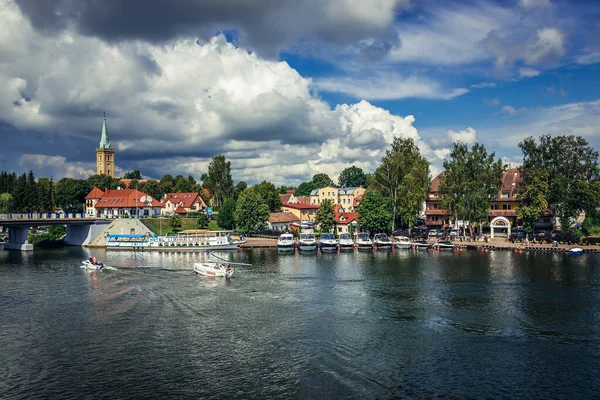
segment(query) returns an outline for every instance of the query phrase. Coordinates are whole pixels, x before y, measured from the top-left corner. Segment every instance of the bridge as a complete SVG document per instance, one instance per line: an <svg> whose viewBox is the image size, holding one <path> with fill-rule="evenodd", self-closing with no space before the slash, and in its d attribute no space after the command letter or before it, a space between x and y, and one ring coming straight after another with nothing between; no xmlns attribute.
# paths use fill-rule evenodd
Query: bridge
<svg viewBox="0 0 600 400"><path fill-rule="evenodd" d="M103 231L106 226L112 222L109 219L92 217L83 213L23 213L19 214L0 214L0 227L4 227L8 228L8 242L4 243L4 249L9 250L32 251L34 246L28 241L28 230L33 227L55 225L66 225L67 231L65 239L65 244L79 246L87 243Z"/></svg>

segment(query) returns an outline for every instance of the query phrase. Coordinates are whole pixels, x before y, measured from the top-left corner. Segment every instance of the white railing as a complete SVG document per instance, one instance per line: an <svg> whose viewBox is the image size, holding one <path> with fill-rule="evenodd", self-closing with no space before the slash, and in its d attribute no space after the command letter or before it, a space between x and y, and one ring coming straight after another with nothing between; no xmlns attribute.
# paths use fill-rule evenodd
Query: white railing
<svg viewBox="0 0 600 400"><path fill-rule="evenodd" d="M10 214L0 214L0 220L26 220L49 219L77 219L94 218L94 216L90 216L83 213L14 213Z"/></svg>

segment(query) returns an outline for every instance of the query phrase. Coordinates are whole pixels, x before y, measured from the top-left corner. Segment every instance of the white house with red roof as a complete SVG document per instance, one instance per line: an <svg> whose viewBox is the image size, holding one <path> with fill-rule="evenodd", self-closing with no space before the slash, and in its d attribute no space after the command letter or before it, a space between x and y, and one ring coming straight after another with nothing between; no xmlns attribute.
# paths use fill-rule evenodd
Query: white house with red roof
<svg viewBox="0 0 600 400"><path fill-rule="evenodd" d="M163 200L162 205L161 214L169 216L175 214L184 215L193 212L203 212L207 206L198 192L191 192L187 193L168 193Z"/></svg>
<svg viewBox="0 0 600 400"><path fill-rule="evenodd" d="M160 216L162 204L157 200L145 193L134 189L112 190L108 190L105 192L95 187L86 197L86 214L92 216L110 218L114 218L127 215L131 216L148 217Z"/></svg>
<svg viewBox="0 0 600 400"><path fill-rule="evenodd" d="M353 229L355 236L358 232L358 212L335 212L334 217L336 225L336 229L338 234L346 233L350 233L352 225Z"/></svg>
<svg viewBox="0 0 600 400"><path fill-rule="evenodd" d="M289 231L294 229L294 227L299 227L301 222L299 217L293 213L289 212L280 212L276 213L270 213L268 224L268 229L272 230L283 231Z"/></svg>

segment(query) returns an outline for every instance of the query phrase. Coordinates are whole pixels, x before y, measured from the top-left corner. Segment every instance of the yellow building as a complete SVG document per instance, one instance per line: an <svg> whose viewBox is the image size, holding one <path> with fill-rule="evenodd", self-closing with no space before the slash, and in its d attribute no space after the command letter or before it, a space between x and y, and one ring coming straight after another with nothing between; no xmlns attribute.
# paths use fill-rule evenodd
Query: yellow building
<svg viewBox="0 0 600 400"><path fill-rule="evenodd" d="M301 221L314 221L316 212L318 208L318 205L297 203L298 204L285 204L281 206L281 212L288 212L294 214Z"/></svg>
<svg viewBox="0 0 600 400"><path fill-rule="evenodd" d="M325 200L330 200L332 204L336 205L337 204L341 205L345 212L355 212L355 200L365 195L366 189L359 187L355 187L337 188L329 186L324 188L314 189L310 194L310 205L320 205Z"/></svg>
<svg viewBox="0 0 600 400"><path fill-rule="evenodd" d="M108 175L114 178L114 157L115 149L111 148L106 126L106 118L104 113L101 141L99 146L96 150L97 172L98 175Z"/></svg>

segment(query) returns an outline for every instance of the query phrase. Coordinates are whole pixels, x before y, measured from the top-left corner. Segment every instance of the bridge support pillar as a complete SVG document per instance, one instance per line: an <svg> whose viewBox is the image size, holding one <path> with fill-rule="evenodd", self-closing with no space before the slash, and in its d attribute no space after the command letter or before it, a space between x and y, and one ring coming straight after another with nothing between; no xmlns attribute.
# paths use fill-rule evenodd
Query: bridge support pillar
<svg viewBox="0 0 600 400"><path fill-rule="evenodd" d="M9 241L4 244L4 250L33 251L33 245L28 242L28 227L22 227L17 226L13 227L9 227L8 230Z"/></svg>
<svg viewBox="0 0 600 400"><path fill-rule="evenodd" d="M97 236L103 231L107 224L86 224L84 225L67 225L67 230L65 240L65 245L79 246L83 246L87 245Z"/></svg>

